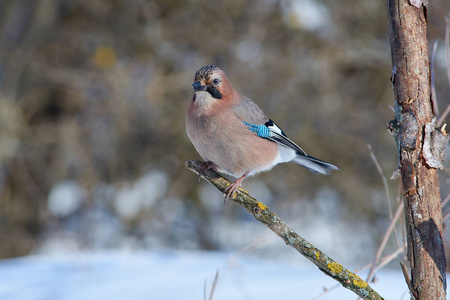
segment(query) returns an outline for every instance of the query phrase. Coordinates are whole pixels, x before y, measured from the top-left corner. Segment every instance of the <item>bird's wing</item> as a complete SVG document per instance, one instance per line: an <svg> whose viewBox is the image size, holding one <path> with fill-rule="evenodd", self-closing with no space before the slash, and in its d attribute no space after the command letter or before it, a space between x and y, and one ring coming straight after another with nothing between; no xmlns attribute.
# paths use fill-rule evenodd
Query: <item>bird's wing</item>
<svg viewBox="0 0 450 300"><path fill-rule="evenodd" d="M269 121L269 119L256 104L248 97L242 96L242 100L237 104L233 106L233 112L241 121L251 123L249 124L261 125Z"/></svg>
<svg viewBox="0 0 450 300"><path fill-rule="evenodd" d="M300 155L307 155L303 149L302 149L287 137L281 129L270 119L266 116L252 100L244 96L243 95L242 101L238 104L233 107L233 111L238 118L248 127L248 129L257 134L259 137L267 139L292 149L296 151Z"/></svg>

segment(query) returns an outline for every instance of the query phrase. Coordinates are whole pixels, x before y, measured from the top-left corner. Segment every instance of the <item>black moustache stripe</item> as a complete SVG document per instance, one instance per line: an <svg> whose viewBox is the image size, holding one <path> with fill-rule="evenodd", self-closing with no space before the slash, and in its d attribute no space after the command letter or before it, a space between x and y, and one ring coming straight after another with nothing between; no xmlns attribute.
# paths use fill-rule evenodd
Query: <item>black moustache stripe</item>
<svg viewBox="0 0 450 300"><path fill-rule="evenodd" d="M217 99L222 99L222 95L219 90L218 91L215 87L209 86L208 86L206 90L207 92L211 94L211 96Z"/></svg>

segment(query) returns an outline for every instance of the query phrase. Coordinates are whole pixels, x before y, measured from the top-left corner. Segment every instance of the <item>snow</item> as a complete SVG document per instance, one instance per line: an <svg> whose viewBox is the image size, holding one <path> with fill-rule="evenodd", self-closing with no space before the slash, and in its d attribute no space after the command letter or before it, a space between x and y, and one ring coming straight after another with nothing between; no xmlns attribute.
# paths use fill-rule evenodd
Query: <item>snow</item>
<svg viewBox="0 0 450 300"><path fill-rule="evenodd" d="M124 299L168 300L175 299L204 299L205 285L208 294L215 275L219 271L218 283L214 295L213 300L236 299L313 299L323 292L323 288L331 288L338 283L322 273L309 262L300 257L299 261L288 263L264 259L253 256L222 252L206 252L168 251L161 251L90 252L85 253L37 255L0 261L0 299L35 300L59 299L64 300L81 299L88 300L109 299L107 300ZM384 269L377 274L378 281L370 285L386 299L409 299L406 285L401 272ZM357 295L339 285L318 299L356 299ZM359 274L363 279L365 274Z"/></svg>
<svg viewBox="0 0 450 300"><path fill-rule="evenodd" d="M166 194L168 186L168 178L166 173L158 171L151 171L132 184L125 185L117 190L114 203L115 209L120 217L126 220L130 220L138 216L139 213L152 207L156 202L158 198L160 198Z"/></svg>
<svg viewBox="0 0 450 300"><path fill-rule="evenodd" d="M48 199L48 208L51 213L56 216L62 217L66 217L72 214L79 209L80 206L85 195L85 191L83 189L79 184L74 181L63 181L54 185L49 194Z"/></svg>
<svg viewBox="0 0 450 300"><path fill-rule="evenodd" d="M294 18L299 24L304 29L308 31L316 31L324 28L325 27L330 26L330 12L326 6L317 1L311 0L299 0L297 1L291 1L282 3L282 7L285 19Z"/></svg>

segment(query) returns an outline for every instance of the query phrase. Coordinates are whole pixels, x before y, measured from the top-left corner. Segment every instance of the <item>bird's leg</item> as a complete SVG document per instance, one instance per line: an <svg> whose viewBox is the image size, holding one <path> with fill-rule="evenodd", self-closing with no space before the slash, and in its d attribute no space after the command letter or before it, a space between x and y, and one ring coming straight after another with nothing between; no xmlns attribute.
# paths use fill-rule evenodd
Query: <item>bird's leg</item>
<svg viewBox="0 0 450 300"><path fill-rule="evenodd" d="M205 162L203 162L202 161L200 170L198 174L198 182L200 182L201 178L201 176L205 174L206 172L207 171L211 169L217 172L217 167L213 162L209 161Z"/></svg>
<svg viewBox="0 0 450 300"><path fill-rule="evenodd" d="M234 194L238 191L243 181L249 173L250 172L247 172L243 175L233 183L226 188L225 193L225 200L229 198L232 198Z"/></svg>

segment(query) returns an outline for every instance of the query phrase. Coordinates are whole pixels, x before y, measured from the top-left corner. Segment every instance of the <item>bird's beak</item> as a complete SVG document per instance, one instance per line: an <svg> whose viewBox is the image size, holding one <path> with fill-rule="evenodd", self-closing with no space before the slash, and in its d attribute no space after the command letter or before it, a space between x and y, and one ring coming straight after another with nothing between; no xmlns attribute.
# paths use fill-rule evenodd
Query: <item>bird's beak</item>
<svg viewBox="0 0 450 300"><path fill-rule="evenodd" d="M198 81L196 81L192 86L195 91L204 91L206 90L206 86L200 85L202 84Z"/></svg>

